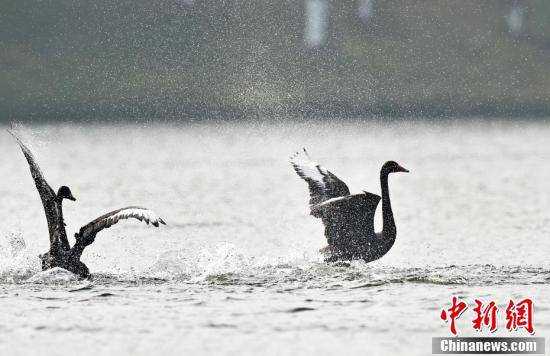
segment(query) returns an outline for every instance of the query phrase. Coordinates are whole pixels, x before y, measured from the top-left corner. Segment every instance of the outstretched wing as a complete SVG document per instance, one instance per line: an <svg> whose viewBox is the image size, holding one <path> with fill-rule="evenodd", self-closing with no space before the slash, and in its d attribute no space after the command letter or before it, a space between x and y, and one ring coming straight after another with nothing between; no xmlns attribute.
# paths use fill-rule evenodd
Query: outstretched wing
<svg viewBox="0 0 550 356"><path fill-rule="evenodd" d="M149 209L138 207L128 207L116 210L101 216L81 228L78 235L84 240L90 237L95 237L96 234L102 230L108 228L117 223L121 220L133 218L147 223L157 227L161 224L166 225L165 221L155 213Z"/></svg>
<svg viewBox="0 0 550 356"><path fill-rule="evenodd" d="M61 217L59 213L55 199L57 195L47 182L34 156L27 146L22 141L13 131L9 130L8 131L17 141L28 163L33 178L43 204L48 224L50 236L50 243L54 245L59 229L58 224L63 224ZM65 244L64 240L61 244ZM63 246L64 248L69 246Z"/></svg>
<svg viewBox="0 0 550 356"><path fill-rule="evenodd" d="M303 151L299 151L290 157L290 162L298 175L308 183L310 194L310 205L313 206L319 204L332 198L342 197L351 194L346 184L332 173L312 160L309 156L305 148L304 147ZM312 209L312 215L316 216Z"/></svg>

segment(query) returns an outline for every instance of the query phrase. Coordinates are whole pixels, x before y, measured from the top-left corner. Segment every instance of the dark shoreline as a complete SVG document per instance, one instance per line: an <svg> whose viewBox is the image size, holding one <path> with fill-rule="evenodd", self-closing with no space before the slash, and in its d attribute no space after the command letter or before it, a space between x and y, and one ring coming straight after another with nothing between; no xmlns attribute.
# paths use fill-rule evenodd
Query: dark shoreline
<svg viewBox="0 0 550 356"><path fill-rule="evenodd" d="M184 105L171 105L157 101L155 105L146 103L128 102L117 105L66 107L40 107L0 111L0 122L8 123L13 121L26 122L46 122L57 121L85 122L90 120L103 122L110 121L116 122L157 118L162 121L182 121L186 122L205 121L246 121L250 120L273 121L292 119L298 121L315 119L320 120L364 120L368 118L384 118L384 120L421 119L494 118L536 120L545 120L550 117L550 102L539 101L525 102L502 100L485 101L471 103L465 102L460 105L452 105L447 101L420 101L413 103L395 103L391 102L366 105L343 101L314 102L282 106L266 106L255 108L247 107L202 105L198 104Z"/></svg>

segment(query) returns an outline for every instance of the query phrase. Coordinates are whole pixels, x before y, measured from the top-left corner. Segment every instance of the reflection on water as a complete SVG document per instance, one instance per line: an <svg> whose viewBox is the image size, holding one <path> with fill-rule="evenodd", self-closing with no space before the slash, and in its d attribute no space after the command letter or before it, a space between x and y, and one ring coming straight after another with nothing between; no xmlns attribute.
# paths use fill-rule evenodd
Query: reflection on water
<svg viewBox="0 0 550 356"><path fill-rule="evenodd" d="M40 201L22 154L9 134L0 135L0 147L4 153L2 193L0 241L0 307L5 317L0 321L0 352L18 347L22 354L42 344L41 353L55 354L61 340L66 350L83 354L110 353L142 354L179 351L198 353L330 353L345 349L350 353L429 354L432 337L448 332L437 313L456 294L468 298L489 298L503 304L511 295L534 298L537 334L548 333L550 265L548 261L550 220L545 213L550 210L550 165L545 165L550 128L540 123L516 127L513 123L455 124L293 124L278 125L114 126L31 127L23 131L52 186L69 185L79 201L64 205L69 236L87 221L118 207L136 204L152 208L166 219L168 225L160 230L127 221L101 233L83 257L95 276L89 281L80 281L61 270L40 272L37 255L48 248L47 228ZM397 242L387 256L374 263L324 264L317 250L325 244L322 223L307 214L308 187L294 175L286 157L304 145L315 158L349 184L353 193L364 189L379 194L378 172L382 162L391 159L404 163L413 173L390 178L390 190L398 231Z"/></svg>

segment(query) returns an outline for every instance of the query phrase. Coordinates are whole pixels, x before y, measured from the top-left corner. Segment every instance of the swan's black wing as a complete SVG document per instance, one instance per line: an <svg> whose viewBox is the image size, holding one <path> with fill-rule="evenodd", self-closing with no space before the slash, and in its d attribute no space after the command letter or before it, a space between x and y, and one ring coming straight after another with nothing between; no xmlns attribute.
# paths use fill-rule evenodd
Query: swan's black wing
<svg viewBox="0 0 550 356"><path fill-rule="evenodd" d="M349 189L346 184L332 173L312 160L305 149L296 153L290 157L290 162L298 175L308 183L310 194L310 205L313 206L334 198L346 196L350 194ZM312 216L321 217L312 212Z"/></svg>
<svg viewBox="0 0 550 356"><path fill-rule="evenodd" d="M121 220L133 218L147 223L157 227L161 224L165 225L166 224L162 218L152 211L148 209L139 207L126 207L108 213L99 217L81 228L78 234L80 237L85 239L91 236L95 236L99 232L104 229L108 228L117 223Z"/></svg>
<svg viewBox="0 0 550 356"><path fill-rule="evenodd" d="M372 193L364 192L365 193L351 195L343 197L331 199L320 204L312 206L312 214L320 215L325 226L325 235L329 244L347 249L356 244L364 246L375 238L374 223L374 218L377 207L381 197Z"/></svg>
<svg viewBox="0 0 550 356"><path fill-rule="evenodd" d="M8 131L17 141L28 163L33 178L44 208L48 224L51 247L59 240L63 249L67 250L69 247L68 241L65 235L61 230L64 230L62 215L58 208L56 201L56 194L47 182L34 156L27 146L22 141L13 131L9 130Z"/></svg>
<svg viewBox="0 0 550 356"><path fill-rule="evenodd" d="M97 234L104 229L108 228L117 223L121 220L133 218L142 221L157 227L161 224L165 225L164 220L151 210L139 207L126 207L108 213L101 216L87 224L80 229L79 233L75 234L76 241L71 251L73 257L79 259L85 247L93 243Z"/></svg>

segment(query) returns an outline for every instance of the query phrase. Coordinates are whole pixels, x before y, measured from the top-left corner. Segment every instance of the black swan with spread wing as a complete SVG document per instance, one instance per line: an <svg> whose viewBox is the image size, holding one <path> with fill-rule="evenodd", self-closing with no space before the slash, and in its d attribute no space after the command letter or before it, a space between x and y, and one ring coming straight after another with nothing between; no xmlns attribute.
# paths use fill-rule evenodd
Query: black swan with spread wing
<svg viewBox="0 0 550 356"><path fill-rule="evenodd" d="M40 255L43 270L60 267L70 271L84 278L90 275L89 269L80 259L85 247L93 243L97 234L104 229L109 227L124 219L134 218L157 227L165 222L151 210L138 207L128 207L116 210L101 216L84 226L75 235L76 241L72 248L67 238L63 216L62 205L64 199L76 201L71 191L67 186L61 186L56 193L47 182L31 151L13 131L7 130L11 135L15 137L29 165L32 176L41 198L48 224L50 239L50 250L44 254Z"/></svg>
<svg viewBox="0 0 550 356"><path fill-rule="evenodd" d="M377 260L388 252L394 244L397 232L390 201L388 185L388 177L391 172L410 172L392 160L387 162L381 167L380 178L382 196L366 192L351 195L348 186L332 173L312 160L304 148L303 151L297 152L291 157L290 161L297 174L308 183L310 194L310 203L311 215L317 218L321 218L325 227L325 235L327 239L328 246L322 250L327 256L327 261L350 260L363 260L367 262ZM382 201L383 230L377 234L374 230L374 218L376 209L380 200Z"/></svg>

